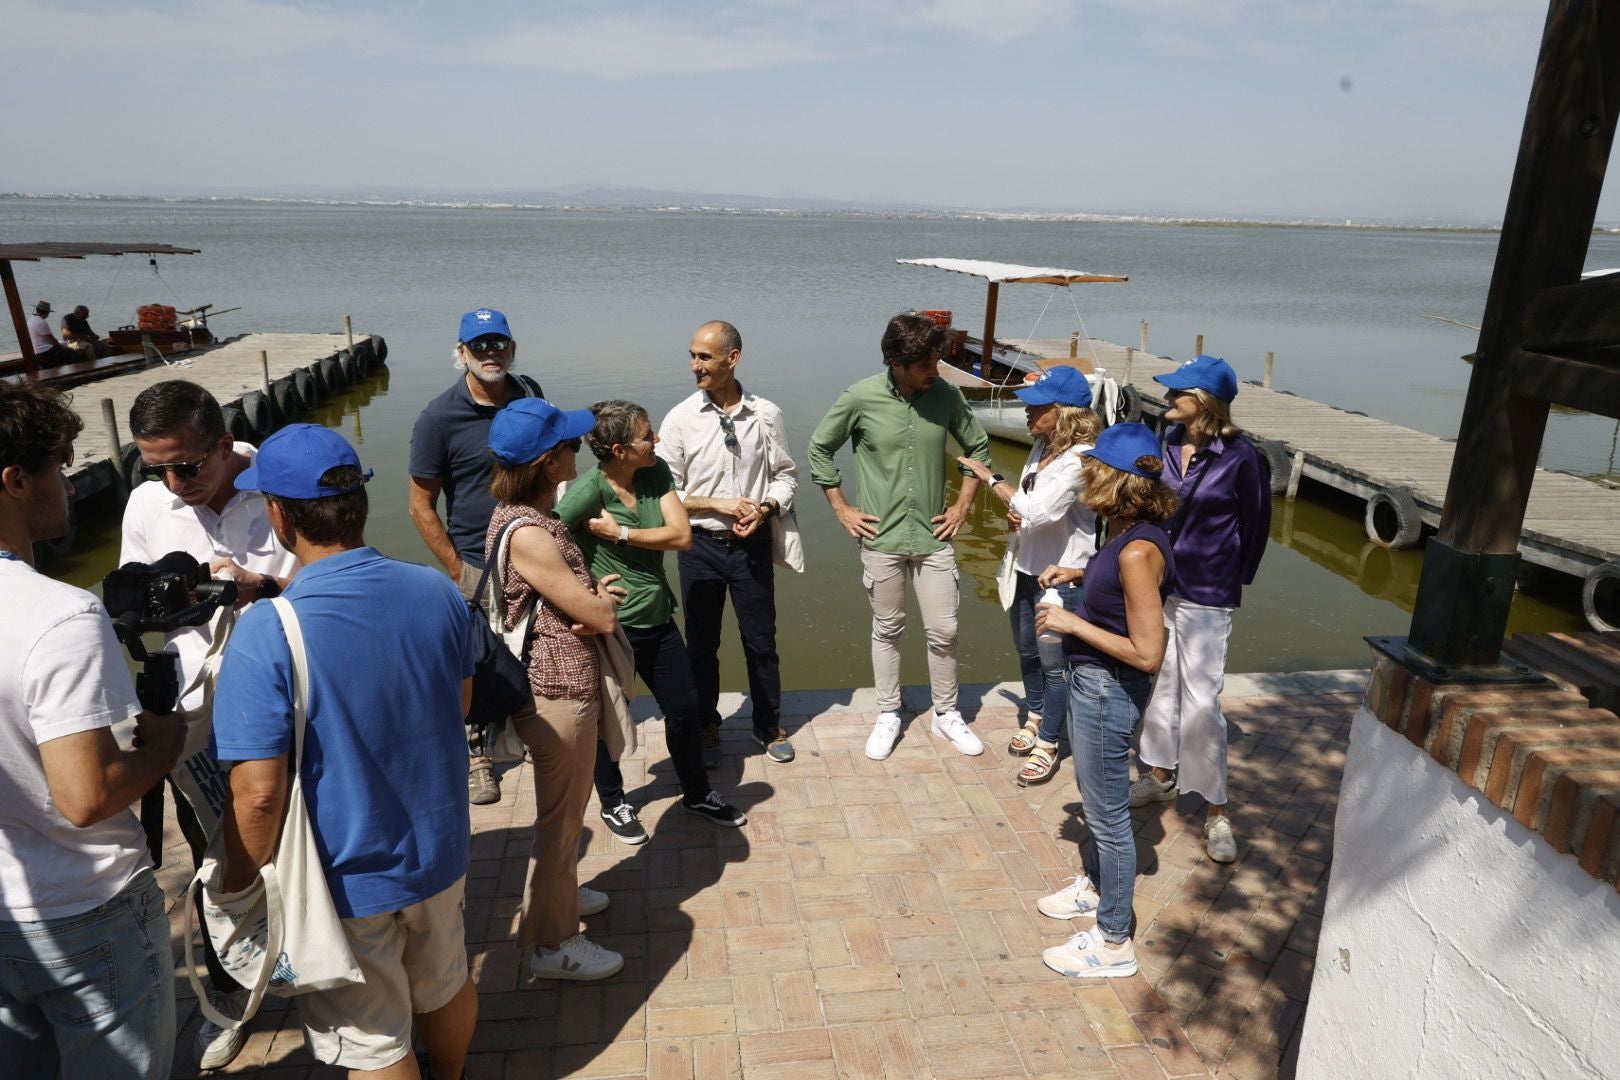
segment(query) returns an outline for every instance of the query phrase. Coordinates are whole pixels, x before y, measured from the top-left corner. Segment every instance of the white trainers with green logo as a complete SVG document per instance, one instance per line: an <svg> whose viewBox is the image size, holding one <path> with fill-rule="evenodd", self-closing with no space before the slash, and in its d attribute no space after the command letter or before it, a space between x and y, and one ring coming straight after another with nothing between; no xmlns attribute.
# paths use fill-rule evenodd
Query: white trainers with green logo
<svg viewBox="0 0 1620 1080"><path fill-rule="evenodd" d="M537 945L531 952L529 963L531 979L555 979L581 981L591 981L607 978L619 972L623 966L622 955L591 942L580 933L562 943L556 950Z"/></svg>

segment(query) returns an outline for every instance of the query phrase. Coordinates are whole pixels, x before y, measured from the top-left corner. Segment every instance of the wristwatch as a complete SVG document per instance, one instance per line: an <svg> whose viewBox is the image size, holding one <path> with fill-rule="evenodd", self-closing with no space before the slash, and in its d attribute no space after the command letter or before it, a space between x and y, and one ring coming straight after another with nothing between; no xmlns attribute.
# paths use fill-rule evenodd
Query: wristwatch
<svg viewBox="0 0 1620 1080"><path fill-rule="evenodd" d="M627 546L629 541L630 530L628 526L622 524L619 526L618 537L615 543L619 546Z"/></svg>
<svg viewBox="0 0 1620 1080"><path fill-rule="evenodd" d="M998 472L993 472L990 477L989 482L992 487L999 484L1006 482L1006 478Z"/></svg>

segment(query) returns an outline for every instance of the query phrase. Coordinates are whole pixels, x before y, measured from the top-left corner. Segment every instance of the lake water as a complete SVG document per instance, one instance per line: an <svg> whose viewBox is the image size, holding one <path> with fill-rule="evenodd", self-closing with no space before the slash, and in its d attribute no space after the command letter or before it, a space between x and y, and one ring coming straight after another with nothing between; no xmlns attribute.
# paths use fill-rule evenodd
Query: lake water
<svg viewBox="0 0 1620 1080"><path fill-rule="evenodd" d="M383 334L390 347L388 375L331 401L319 418L349 434L376 473L369 541L397 558L429 559L406 515L408 433L421 406L455 377L450 360L460 313L481 305L506 311L519 343L517 363L567 408L614 396L643 402L656 420L692 388L685 350L693 327L717 317L742 329L744 384L783 405L796 454L841 388L879 368L878 340L888 317L905 308L950 307L963 327L982 321L983 287L979 280L895 264L895 258L953 256L1128 274L1131 282L1073 288L1088 334L1132 344L1147 319L1153 352L1184 358L1198 333L1246 379L1260 379L1265 352L1275 351L1277 387L1447 437L1456 435L1476 334L1422 316L1429 314L1478 324L1495 256L1495 234L711 214L0 200L0 235L8 241L152 241L201 248L199 256L164 258L156 275L140 257L15 265L25 303L88 304L98 330L131 321L138 303L244 308L215 320L215 333L338 331L349 313L357 331ZM1384 552L1364 542L1357 510L1305 501L1276 511L1271 549L1233 625L1230 671L1291 670L1366 664L1365 634L1405 633L1421 554ZM807 480L799 505L810 570L779 580L784 681L791 689L870 684L869 615L859 587L857 554ZM1016 676L1005 618L992 597L1003 519L982 501L963 539L962 679L987 682ZM1589 475L1614 471L1613 419L1555 413L1548 427L1543 464ZM1068 294L1027 285L1002 290L999 336L1061 338L1078 327ZM88 586L116 560L116 519L90 514L73 555L53 571ZM1513 629L1582 627L1567 583L1554 582L1516 600ZM1620 266L1620 237L1594 236L1588 266ZM926 682L920 633L909 634L904 679ZM729 641L723 674L729 687L741 687L740 651ZM997 467L1015 471L1026 451L997 443Z"/></svg>

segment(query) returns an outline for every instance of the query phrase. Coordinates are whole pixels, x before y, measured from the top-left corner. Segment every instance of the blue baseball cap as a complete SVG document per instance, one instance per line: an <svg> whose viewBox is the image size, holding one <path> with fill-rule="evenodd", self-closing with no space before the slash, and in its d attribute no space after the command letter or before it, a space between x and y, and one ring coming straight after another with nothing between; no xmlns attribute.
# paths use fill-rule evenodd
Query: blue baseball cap
<svg viewBox="0 0 1620 1080"><path fill-rule="evenodd" d="M492 455L504 465L517 466L532 462L562 442L589 434L595 425L595 416L590 409L563 410L541 398L520 398L501 409L491 421L488 439L488 448Z"/></svg>
<svg viewBox="0 0 1620 1080"><path fill-rule="evenodd" d="M347 494L349 490L324 485L320 479L330 469L340 466L361 467L357 453L344 437L336 431L318 425L301 423L289 425L277 431L264 441L248 468L235 478L235 488L244 491L259 491L265 494L290 499L312 499ZM373 476L372 470L364 470L362 483Z"/></svg>
<svg viewBox="0 0 1620 1080"><path fill-rule="evenodd" d="M1238 395L1238 380L1234 370L1224 359L1201 354L1184 363L1177 369L1167 374L1154 376L1154 380L1170 389L1183 391L1195 389L1204 390L1224 402L1230 402Z"/></svg>
<svg viewBox="0 0 1620 1080"><path fill-rule="evenodd" d="M1066 365L1058 365L1046 369L1034 383L1015 391L1015 395L1029 405L1057 404L1075 407L1091 407L1093 400L1092 390L1085 376L1076 368Z"/></svg>
<svg viewBox="0 0 1620 1080"><path fill-rule="evenodd" d="M1094 447L1080 452L1082 456L1093 457L1112 467L1128 473L1153 479L1160 479L1161 471L1149 471L1136 464L1143 457L1162 458L1162 449L1158 439L1148 427L1139 422L1116 423L1100 432Z"/></svg>
<svg viewBox="0 0 1620 1080"><path fill-rule="evenodd" d="M506 318L502 312L487 308L481 308L462 315L458 343L465 343L486 335L500 335L508 338L512 337Z"/></svg>

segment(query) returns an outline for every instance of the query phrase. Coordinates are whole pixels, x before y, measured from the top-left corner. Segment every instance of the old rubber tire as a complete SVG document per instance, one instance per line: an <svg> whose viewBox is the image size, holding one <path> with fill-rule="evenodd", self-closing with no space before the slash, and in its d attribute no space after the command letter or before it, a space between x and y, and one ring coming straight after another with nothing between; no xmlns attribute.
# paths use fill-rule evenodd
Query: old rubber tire
<svg viewBox="0 0 1620 1080"><path fill-rule="evenodd" d="M1620 631L1620 559L1598 565L1588 572L1582 587L1582 608L1589 624L1595 629L1602 632Z"/></svg>
<svg viewBox="0 0 1620 1080"><path fill-rule="evenodd" d="M1422 521L1416 501L1410 490L1400 488L1376 492L1366 503L1364 525L1368 539L1377 544L1397 550L1414 546L1422 536Z"/></svg>
<svg viewBox="0 0 1620 1080"><path fill-rule="evenodd" d="M326 377L322 366L319 361L301 370L308 373L318 402L325 402L336 390Z"/></svg>
<svg viewBox="0 0 1620 1080"><path fill-rule="evenodd" d="M123 481L127 486L127 490L132 491L145 480L141 473L143 463L139 449L135 444L129 444L123 448L120 459L120 470Z"/></svg>
<svg viewBox="0 0 1620 1080"><path fill-rule="evenodd" d="M251 443L256 442L256 438L246 415L238 405L223 405L221 412L225 427L234 440Z"/></svg>
<svg viewBox="0 0 1620 1080"><path fill-rule="evenodd" d="M1257 451L1267 464L1269 469L1269 491L1274 496L1285 495L1292 468L1292 455L1283 444L1270 440L1256 440L1254 445Z"/></svg>
<svg viewBox="0 0 1620 1080"><path fill-rule="evenodd" d="M244 414L253 433L251 441L257 444L276 429L270 399L261 391L250 391L242 395L239 401L239 406Z"/></svg>
<svg viewBox="0 0 1620 1080"><path fill-rule="evenodd" d="M299 368L292 373L291 380L301 403L300 413L307 412L318 404L322 396L316 383L315 375L307 368Z"/></svg>
<svg viewBox="0 0 1620 1080"><path fill-rule="evenodd" d="M374 349L373 359L370 368L373 372L378 368L386 365L388 349L385 339L378 335L372 335L370 339Z"/></svg>
<svg viewBox="0 0 1620 1080"><path fill-rule="evenodd" d="M362 381L365 376L361 360L351 350L343 350L338 355L339 366L343 373L346 383L352 386Z"/></svg>
<svg viewBox="0 0 1620 1080"><path fill-rule="evenodd" d="M318 361L318 367L331 393L336 394L349 384L349 379L338 355L334 354Z"/></svg>
<svg viewBox="0 0 1620 1080"><path fill-rule="evenodd" d="M1114 422L1136 422L1140 420L1142 414L1140 393L1132 384L1122 383L1119 387L1120 395L1117 415Z"/></svg>
<svg viewBox="0 0 1620 1080"><path fill-rule="evenodd" d="M283 377L272 384L271 389L272 402L274 406L278 425L289 423L296 419L303 411L303 403L291 377Z"/></svg>

